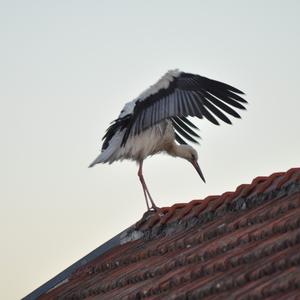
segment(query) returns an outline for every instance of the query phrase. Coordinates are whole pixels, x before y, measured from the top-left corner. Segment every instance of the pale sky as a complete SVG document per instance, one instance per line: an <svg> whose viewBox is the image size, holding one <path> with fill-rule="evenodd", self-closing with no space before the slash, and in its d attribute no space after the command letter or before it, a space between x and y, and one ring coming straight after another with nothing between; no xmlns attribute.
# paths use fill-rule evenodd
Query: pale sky
<svg viewBox="0 0 300 300"><path fill-rule="evenodd" d="M139 220L146 208L141 187L137 175L137 165L132 161L86 168L99 153L102 137L110 121L117 117L124 104L134 98L168 70L176 68L226 82L246 92L249 110L241 112L242 120L233 120L233 126L223 124L217 127L206 121L195 121L201 129L202 143L196 147L199 154L199 162L208 184L203 183L193 168L185 161L160 155L147 159L144 165L144 175L154 199L159 206L167 206L233 190L241 183L250 183L257 175L265 175L299 166L300 141L299 137L300 121L300 58L300 1L239 1L139 1L36 1L0 1L0 102L1 166L0 171L1 187L0 234L1 238L0 273L1 299L20 299L109 239Z"/></svg>

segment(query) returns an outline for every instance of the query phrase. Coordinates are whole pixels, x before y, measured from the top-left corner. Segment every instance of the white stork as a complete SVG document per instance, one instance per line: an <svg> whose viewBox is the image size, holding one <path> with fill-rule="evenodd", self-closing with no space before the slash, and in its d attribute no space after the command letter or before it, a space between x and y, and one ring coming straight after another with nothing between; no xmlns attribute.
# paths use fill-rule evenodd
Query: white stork
<svg viewBox="0 0 300 300"><path fill-rule="evenodd" d="M170 70L153 85L132 101L125 104L118 118L112 122L103 138L104 141L100 155L93 161L89 167L99 163L112 163L118 160L128 159L136 161L139 165L138 175L142 185L148 210L157 208L150 194L144 179L142 169L144 159L151 155L163 152L175 157L182 157L192 164L204 182L206 182L197 161L199 156L194 148L187 144L185 140L196 143L199 136L193 129L198 129L187 117L205 118L214 124L219 125L217 117L226 123L231 124L230 120L225 113L237 118L241 117L232 107L240 109L246 109L241 103L248 103L238 94L243 94L243 92L227 84L198 75L182 72L178 70ZM148 202L148 197L151 203L151 208Z"/></svg>

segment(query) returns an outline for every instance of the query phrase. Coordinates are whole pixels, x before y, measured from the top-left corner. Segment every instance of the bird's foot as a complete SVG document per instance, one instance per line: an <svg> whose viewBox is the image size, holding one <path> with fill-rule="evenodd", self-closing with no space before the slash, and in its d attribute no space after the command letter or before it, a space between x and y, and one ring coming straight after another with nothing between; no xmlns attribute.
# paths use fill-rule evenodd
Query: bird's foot
<svg viewBox="0 0 300 300"><path fill-rule="evenodd" d="M161 208L157 207L154 203L148 211L150 212L154 211L153 212L159 213L157 214L161 217L165 215L164 214Z"/></svg>

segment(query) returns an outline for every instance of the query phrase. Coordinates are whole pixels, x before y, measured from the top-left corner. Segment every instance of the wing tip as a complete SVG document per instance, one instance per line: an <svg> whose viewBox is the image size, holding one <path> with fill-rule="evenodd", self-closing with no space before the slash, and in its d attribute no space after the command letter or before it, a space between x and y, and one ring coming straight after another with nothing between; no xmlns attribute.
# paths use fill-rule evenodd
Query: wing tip
<svg viewBox="0 0 300 300"><path fill-rule="evenodd" d="M234 87L232 87L232 90L230 90L238 94L242 95L246 95L244 92Z"/></svg>

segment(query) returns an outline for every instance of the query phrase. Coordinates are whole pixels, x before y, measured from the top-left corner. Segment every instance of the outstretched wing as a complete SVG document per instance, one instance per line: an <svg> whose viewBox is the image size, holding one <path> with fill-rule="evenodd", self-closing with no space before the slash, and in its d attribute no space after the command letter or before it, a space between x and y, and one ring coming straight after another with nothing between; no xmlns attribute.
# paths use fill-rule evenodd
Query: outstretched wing
<svg viewBox="0 0 300 300"><path fill-rule="evenodd" d="M214 124L219 125L218 118L226 123L231 124L230 120L226 114L240 119L240 115L233 108L246 109L242 104L248 102L239 95L245 94L236 88L227 84L194 74L181 72L177 70L173 70L166 73L158 82L143 93L136 99L133 111L122 142L124 146L129 136L138 134L152 126L166 119L171 119L176 133L176 138L179 143L186 143L179 135L193 142L197 142L192 136L197 137L199 136L192 130L193 124L185 117L189 116L201 118L205 118Z"/></svg>

